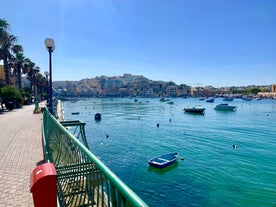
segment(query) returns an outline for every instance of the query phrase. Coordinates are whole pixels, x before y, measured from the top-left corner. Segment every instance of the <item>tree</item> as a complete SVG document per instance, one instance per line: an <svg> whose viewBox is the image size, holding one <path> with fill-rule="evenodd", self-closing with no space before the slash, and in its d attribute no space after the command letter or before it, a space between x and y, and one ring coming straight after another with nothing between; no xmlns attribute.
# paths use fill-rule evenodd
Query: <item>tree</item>
<svg viewBox="0 0 276 207"><path fill-rule="evenodd" d="M21 70L23 69L24 65L25 58L23 54L23 47L20 45L15 45L12 47L12 51L15 55L15 57L13 59L15 75L17 76L17 81L19 91L21 88Z"/></svg>
<svg viewBox="0 0 276 207"><path fill-rule="evenodd" d="M2 59L4 63L5 83L6 87L10 85L10 75L12 70L14 75L15 75L17 80L17 84L19 91L21 88L21 77L22 73L27 74L27 78L31 83L31 88L33 95L36 91L34 86L41 87L43 80L41 73L39 75L39 67L35 67L35 63L34 63L29 59L24 57L23 50L23 46L15 44L18 38L9 33L9 25L5 19L0 19L0 59Z"/></svg>
<svg viewBox="0 0 276 207"><path fill-rule="evenodd" d="M28 58L27 59L26 57L25 62L23 73L27 74L27 79L30 81L31 85L31 89L33 94L34 94L33 91L34 92L33 88L34 80L34 73L35 75L34 71L35 63L33 62Z"/></svg>
<svg viewBox="0 0 276 207"><path fill-rule="evenodd" d="M3 30L2 35L1 33L1 37L0 44L1 42L0 48L1 58L2 58L4 63L4 67L5 79L6 85L10 85L10 74L8 60L11 59L12 55L11 54L11 49L14 44L17 40L17 37L14 36L9 34L9 33Z"/></svg>
<svg viewBox="0 0 276 207"><path fill-rule="evenodd" d="M30 88L23 88L25 89L21 89L20 92L21 95L23 99L23 104L26 105L31 104L32 102L32 96Z"/></svg>
<svg viewBox="0 0 276 207"><path fill-rule="evenodd" d="M176 86L176 84L172 81L170 81L166 83L166 85L167 87L172 86Z"/></svg>
<svg viewBox="0 0 276 207"><path fill-rule="evenodd" d="M8 32L6 31L9 29L9 25L5 19L0 19L0 61L1 59L4 60L4 46L6 37Z"/></svg>
<svg viewBox="0 0 276 207"><path fill-rule="evenodd" d="M1 94L2 104L4 103L6 107L10 110L11 110L15 107L20 107L22 104L22 100L23 100L21 95L18 89L17 89L13 86L6 86L1 89Z"/></svg>
<svg viewBox="0 0 276 207"><path fill-rule="evenodd" d="M260 92L262 91L258 88L254 87L255 88L250 88L246 90L246 94L254 94L255 95L259 93Z"/></svg>
<svg viewBox="0 0 276 207"><path fill-rule="evenodd" d="M1 41L4 35L9 28L9 25L5 19L0 19L0 45L2 45Z"/></svg>
<svg viewBox="0 0 276 207"><path fill-rule="evenodd" d="M38 95L42 96L41 95L44 90L45 93L46 89L46 78L39 72L38 71L35 75L34 82L36 87L36 91L38 94Z"/></svg>

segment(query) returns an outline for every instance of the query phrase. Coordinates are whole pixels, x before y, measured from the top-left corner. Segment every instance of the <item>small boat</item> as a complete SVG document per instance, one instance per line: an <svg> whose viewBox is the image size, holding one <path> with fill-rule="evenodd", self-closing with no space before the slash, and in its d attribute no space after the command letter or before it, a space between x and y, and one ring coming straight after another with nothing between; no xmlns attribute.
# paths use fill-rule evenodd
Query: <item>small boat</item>
<svg viewBox="0 0 276 207"><path fill-rule="evenodd" d="M79 115L79 112L73 112L70 114L75 115Z"/></svg>
<svg viewBox="0 0 276 207"><path fill-rule="evenodd" d="M206 99L206 102L210 102L210 103L214 102L215 99L213 98L210 98Z"/></svg>
<svg viewBox="0 0 276 207"><path fill-rule="evenodd" d="M220 104L218 105L213 109L217 110L228 111L232 111L236 110L237 107L235 106L231 106L227 104Z"/></svg>
<svg viewBox="0 0 276 207"><path fill-rule="evenodd" d="M169 100L165 98L164 98L160 98L159 101L161 102L165 102Z"/></svg>
<svg viewBox="0 0 276 207"><path fill-rule="evenodd" d="M172 101L167 101L167 104L173 105L175 103Z"/></svg>
<svg viewBox="0 0 276 207"><path fill-rule="evenodd" d="M205 112L205 108L201 107L191 107L190 108L186 108L182 109L186 112L191 113L203 114Z"/></svg>
<svg viewBox="0 0 276 207"><path fill-rule="evenodd" d="M97 120L100 121L101 119L101 114L100 113L96 113L94 117L96 121Z"/></svg>
<svg viewBox="0 0 276 207"><path fill-rule="evenodd" d="M148 162L150 166L155 167L161 169L166 167L170 165L176 161L179 155L179 153L177 152L173 152L175 153L171 153L159 156L149 160Z"/></svg>

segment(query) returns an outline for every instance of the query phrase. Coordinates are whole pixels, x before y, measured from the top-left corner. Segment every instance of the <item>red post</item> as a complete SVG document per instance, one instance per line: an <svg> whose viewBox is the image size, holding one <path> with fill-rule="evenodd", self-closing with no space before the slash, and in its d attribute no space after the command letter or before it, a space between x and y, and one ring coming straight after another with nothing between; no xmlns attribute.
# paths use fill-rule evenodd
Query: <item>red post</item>
<svg viewBox="0 0 276 207"><path fill-rule="evenodd" d="M37 207L57 207L57 177L55 167L53 163L44 163L35 168L31 174L30 179L30 191L33 195L34 206Z"/></svg>

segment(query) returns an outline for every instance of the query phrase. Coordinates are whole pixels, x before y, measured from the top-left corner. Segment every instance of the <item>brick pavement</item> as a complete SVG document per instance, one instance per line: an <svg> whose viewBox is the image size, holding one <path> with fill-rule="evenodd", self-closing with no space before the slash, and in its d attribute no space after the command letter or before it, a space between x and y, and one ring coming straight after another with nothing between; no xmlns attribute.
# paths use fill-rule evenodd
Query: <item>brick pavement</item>
<svg viewBox="0 0 276 207"><path fill-rule="evenodd" d="M13 207L26 207L33 206L32 194L30 192L30 175L32 171L43 158L41 125L42 114L33 114L34 105L29 105L22 108L0 114L0 207L4 206Z"/></svg>

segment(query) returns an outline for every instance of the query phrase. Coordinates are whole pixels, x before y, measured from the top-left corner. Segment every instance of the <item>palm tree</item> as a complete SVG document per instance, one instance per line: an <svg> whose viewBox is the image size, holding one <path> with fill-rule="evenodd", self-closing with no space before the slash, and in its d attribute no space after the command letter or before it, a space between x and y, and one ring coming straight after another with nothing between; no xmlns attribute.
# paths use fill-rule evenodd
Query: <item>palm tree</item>
<svg viewBox="0 0 276 207"><path fill-rule="evenodd" d="M27 78L30 82L30 87L33 95L33 69L35 65L35 63L34 63L28 58L26 58L25 61L25 63L23 71L24 74L27 74Z"/></svg>
<svg viewBox="0 0 276 207"><path fill-rule="evenodd" d="M14 62L14 67L15 73L17 76L17 80L18 88L20 91L21 87L21 70L23 70L23 69L25 58L23 54L23 47L20 45L15 45L12 47L12 51L15 55Z"/></svg>
<svg viewBox="0 0 276 207"><path fill-rule="evenodd" d="M46 79L39 71L35 76L35 83L37 90L37 94L38 92L39 97L41 97L41 94L44 90L45 92L46 86Z"/></svg>
<svg viewBox="0 0 276 207"><path fill-rule="evenodd" d="M27 72L26 71L26 67L28 68L27 75L27 79L30 81L31 85L31 89L34 96L36 91L35 89L37 81L36 82L36 77L39 72L40 72L40 69L37 65L36 67L34 62L33 62L28 58L26 58L25 61L24 70L23 68L23 73Z"/></svg>
<svg viewBox="0 0 276 207"><path fill-rule="evenodd" d="M3 31L1 35L1 45L0 50L1 58L3 59L4 63L4 67L5 79L6 85L10 85L10 73L9 69L8 60L11 59L12 56L10 51L12 47L17 40L17 39L18 38L13 35L11 35L7 32Z"/></svg>
<svg viewBox="0 0 276 207"><path fill-rule="evenodd" d="M33 83L34 89L33 87L34 93L34 94L37 100L38 86L39 84L38 83L39 77L38 79L39 75L40 69L37 65L33 70L32 75L33 75L32 80L33 78Z"/></svg>
<svg viewBox="0 0 276 207"><path fill-rule="evenodd" d="M8 23L5 19L0 19L0 59L3 59L4 63L4 68L6 85L9 85L10 81L9 76L9 71L8 60L10 57L10 49L12 45L17 39L15 36L9 34L8 30L10 25Z"/></svg>
<svg viewBox="0 0 276 207"><path fill-rule="evenodd" d="M5 32L9 29L9 25L5 19L0 19L0 45L2 45L1 41L3 37Z"/></svg>
<svg viewBox="0 0 276 207"><path fill-rule="evenodd" d="M4 38L6 35L8 28L9 30L9 25L5 19L0 19L0 60L3 60L4 58L4 56L2 50L2 46L4 43Z"/></svg>

